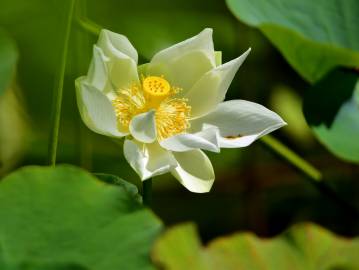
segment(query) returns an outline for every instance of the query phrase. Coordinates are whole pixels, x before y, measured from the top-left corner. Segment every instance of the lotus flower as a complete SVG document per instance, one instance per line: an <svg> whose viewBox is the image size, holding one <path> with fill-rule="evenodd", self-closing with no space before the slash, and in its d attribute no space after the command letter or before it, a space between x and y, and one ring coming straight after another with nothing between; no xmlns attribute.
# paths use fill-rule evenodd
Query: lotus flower
<svg viewBox="0 0 359 270"><path fill-rule="evenodd" d="M156 53L149 63L138 66L138 55L136 50L125 36L106 30L101 31L98 42L93 49L93 58L87 76L80 77L76 81L78 107L84 123L94 132L114 138L124 138L124 156L143 181L154 176L170 172L178 181L190 191L200 193L209 191L215 179L214 171L210 160L202 150L220 152L220 148L238 148L247 146L260 137L285 125L284 121L275 113L258 104L242 100L224 101L228 89L237 71L249 53L250 49L234 60L221 64L220 56L214 49L212 38L212 29L205 29L197 35Z"/></svg>

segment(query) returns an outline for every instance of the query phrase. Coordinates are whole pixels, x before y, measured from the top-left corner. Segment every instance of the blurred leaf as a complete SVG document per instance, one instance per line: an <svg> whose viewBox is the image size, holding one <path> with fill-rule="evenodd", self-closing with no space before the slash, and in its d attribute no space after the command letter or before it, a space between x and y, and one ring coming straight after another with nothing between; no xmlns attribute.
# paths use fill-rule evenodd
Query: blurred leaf
<svg viewBox="0 0 359 270"><path fill-rule="evenodd" d="M249 25L259 28L271 41L280 51L291 65L306 79L311 82L316 81L331 69L336 66L359 67L359 35L357 35L357 25L359 25L359 1L355 0L338 1L334 0L274 0L270 1L264 0L227 0L227 4L231 10L240 20Z"/></svg>
<svg viewBox="0 0 359 270"><path fill-rule="evenodd" d="M359 145L358 141L359 135L359 106L355 99L355 85L357 84L359 77L357 73L351 70L340 69L336 69L330 72L308 90L304 98L303 108L304 114L308 123L319 140L334 154L342 159L354 162L359 162Z"/></svg>
<svg viewBox="0 0 359 270"><path fill-rule="evenodd" d="M358 73L354 72L354 71L341 68L332 70L328 73L308 90L304 98L303 111L309 125L317 126L323 124L330 128L339 110L343 104L345 102L351 98L356 83L359 78Z"/></svg>
<svg viewBox="0 0 359 270"><path fill-rule="evenodd" d="M359 106L359 86L357 85L356 85L353 96L353 98L357 105ZM359 73L359 70L357 70L358 71Z"/></svg>
<svg viewBox="0 0 359 270"><path fill-rule="evenodd" d="M358 141L359 135L359 106L355 103L354 99L350 99L350 100L343 104L340 109L336 116L334 121L330 128L329 128L322 124L322 125L316 127L312 127L314 133L323 144L333 153L340 158L349 161L359 163L359 145Z"/></svg>
<svg viewBox="0 0 359 270"><path fill-rule="evenodd" d="M3 252L3 260L9 265L45 265L51 263L51 266L74 265L74 269L102 270L125 269L153 269L148 257L150 246L162 227L161 223L149 210L145 209L122 186L105 184L87 173L75 167L63 165L54 168L46 167L30 167L24 168L6 177L0 183L0 242ZM41 267L36 269L45 269Z"/></svg>
<svg viewBox="0 0 359 270"><path fill-rule="evenodd" d="M288 134L290 139L296 140L302 143L303 146L307 146L311 142L313 141L313 136L311 131L307 124L302 111L302 103L301 98L294 90L287 86L281 85L277 85L271 92L270 102L273 109L275 111L280 115L284 116L285 120L288 124L288 125L282 128L282 131Z"/></svg>
<svg viewBox="0 0 359 270"><path fill-rule="evenodd" d="M0 28L0 60L1 58L0 65L0 96L3 94L5 90L7 90L13 77L15 70L18 54L17 49L13 40Z"/></svg>
<svg viewBox="0 0 359 270"><path fill-rule="evenodd" d="M173 270L178 269L197 270L224 269L228 270L247 269L254 270L258 269L279 270L302 270L304 269L309 270L358 269L359 265L359 259L357 255L359 248L359 240L355 239L351 241L337 236L326 230L314 224L304 224L296 225L280 235L272 239L261 239L251 233L239 233L229 237L225 237L214 240L205 248L201 245L198 234L193 224L186 224L177 226L167 231L157 242L154 247L153 254L153 259L165 269Z"/></svg>
<svg viewBox="0 0 359 270"><path fill-rule="evenodd" d="M25 111L23 103L19 97L19 90L14 86L7 89L4 94L0 96L0 176L13 168L22 156L28 143L28 139L29 135L28 126L26 122L27 118L25 115Z"/></svg>
<svg viewBox="0 0 359 270"><path fill-rule="evenodd" d="M52 262L45 263L31 262L27 262L19 265L11 265L7 264L2 266L1 270L89 270L89 268L86 268L75 264L69 263L50 263Z"/></svg>
<svg viewBox="0 0 359 270"><path fill-rule="evenodd" d="M21 56L21 61L19 61L17 77L20 85L25 97L31 117L37 118L34 124L36 132L47 131L41 124L48 124L50 116L52 97L52 93L54 74L58 68L65 25L65 21L68 9L69 0L61 1L52 1L34 0L30 2L23 0L2 0L0 12L0 24L15 40ZM65 83L65 87L71 91ZM38 105L41 101L41 106Z"/></svg>

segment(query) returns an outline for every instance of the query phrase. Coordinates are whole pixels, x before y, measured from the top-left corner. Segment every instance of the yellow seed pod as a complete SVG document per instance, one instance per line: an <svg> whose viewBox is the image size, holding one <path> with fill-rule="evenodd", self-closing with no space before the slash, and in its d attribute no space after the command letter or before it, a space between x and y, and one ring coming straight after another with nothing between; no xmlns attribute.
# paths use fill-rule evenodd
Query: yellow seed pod
<svg viewBox="0 0 359 270"><path fill-rule="evenodd" d="M171 87L168 81L163 78L164 77L153 76L149 76L144 79L142 83L142 86L145 97L150 107L156 108L159 104L171 94Z"/></svg>

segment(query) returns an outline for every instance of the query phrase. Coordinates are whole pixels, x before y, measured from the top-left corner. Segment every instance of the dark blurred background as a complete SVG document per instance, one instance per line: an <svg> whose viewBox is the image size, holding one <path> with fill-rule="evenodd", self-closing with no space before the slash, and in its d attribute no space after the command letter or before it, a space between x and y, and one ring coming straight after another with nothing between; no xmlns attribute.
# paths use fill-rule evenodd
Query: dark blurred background
<svg viewBox="0 0 359 270"><path fill-rule="evenodd" d="M127 36L139 52L141 64L147 62L155 52L194 35L207 27L213 28L215 48L222 51L223 62L234 59L251 46L252 52L236 76L227 95L227 99L244 99L260 103L277 112L288 122L288 126L274 133L274 136L322 171L328 184L342 198L359 209L359 167L338 160L315 140L302 115L301 100L308 86L260 32L241 23L230 13L224 1L213 0L149 1L89 0L76 9L77 20L85 16L103 27ZM284 230L291 224L301 221L314 221L342 235L355 235L359 233L358 216L319 191L311 181L259 141L244 149L225 149L219 154L208 153L216 172L216 180L211 192L207 194L195 194L188 191L169 175L154 178L154 211L167 225L185 221L194 221L198 224L202 237L206 241L216 236L230 233L240 230L250 230L262 236L272 236ZM54 77L60 63L61 51L68 1L42 0L1 0L0 25L16 42L20 53L17 71L12 87L16 95L12 112L8 112L9 116L17 113L22 120L9 122L0 132L11 134L25 134L20 137L21 144L1 146L15 149L17 154L5 161L1 173L5 174L18 167L33 164L46 165ZM141 183L123 157L121 144L89 131L80 120L75 98L74 79L86 73L92 53L92 44L96 43L97 36L85 31L75 19L73 24L66 73L58 155L58 163L72 163L93 172L114 174L134 183L141 188Z"/></svg>

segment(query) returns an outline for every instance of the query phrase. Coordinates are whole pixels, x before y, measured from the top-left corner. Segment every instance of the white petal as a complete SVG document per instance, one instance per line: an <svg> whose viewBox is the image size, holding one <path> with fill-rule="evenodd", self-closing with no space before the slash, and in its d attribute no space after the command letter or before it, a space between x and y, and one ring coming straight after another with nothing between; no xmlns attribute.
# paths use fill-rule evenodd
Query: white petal
<svg viewBox="0 0 359 270"><path fill-rule="evenodd" d="M106 93L109 89L109 80L107 66L109 61L110 61L108 57L106 57L101 49L95 45L94 44L93 51L93 56L88 73L86 79L86 83L93 86L97 89L102 91Z"/></svg>
<svg viewBox="0 0 359 270"><path fill-rule="evenodd" d="M158 52L152 59L147 68L147 74L160 76L162 75L174 86L182 88L184 93L189 90L200 77L208 71L215 67L215 56L212 37L212 29L207 28L195 36L191 38Z"/></svg>
<svg viewBox="0 0 359 270"><path fill-rule="evenodd" d="M217 67L211 70L204 74L200 80L196 82L194 86L191 89L184 97L188 99L188 105L192 106L191 113L192 117L194 118L202 116L206 114L215 108L218 104L224 100L227 91L237 71L246 58L250 51L249 49L239 57L231 61Z"/></svg>
<svg viewBox="0 0 359 270"><path fill-rule="evenodd" d="M109 78L115 90L124 88L128 87L133 83L139 83L139 80L137 72L137 65L138 57L137 52L128 39L124 36L107 30L102 30L100 34L99 39L97 43L98 47L102 50L105 56L108 57L109 61L107 66L108 70Z"/></svg>
<svg viewBox="0 0 359 270"><path fill-rule="evenodd" d="M219 153L218 152L220 151L218 137L218 128L212 127L193 134L181 134L173 136L164 140L159 143L165 149L178 152L182 152L191 150L196 149L201 149Z"/></svg>
<svg viewBox="0 0 359 270"><path fill-rule="evenodd" d="M152 110L145 113L140 114L133 117L130 123L129 128L131 135L137 140L141 142L147 143L151 143L155 141L156 139L156 133L155 114L155 110Z"/></svg>
<svg viewBox="0 0 359 270"><path fill-rule="evenodd" d="M126 139L124 143L124 155L126 159L130 165L136 172L140 176L141 180L145 180L154 176L163 174L168 172L178 165L177 164L176 161L171 153L161 148L158 143L147 144L143 144L139 142L132 140L128 140Z"/></svg>
<svg viewBox="0 0 359 270"><path fill-rule="evenodd" d="M101 30L97 44L104 52L108 57L116 57L119 55L124 54L128 56L132 59L137 63L138 61L138 55L136 50L130 42L126 36L104 29L102 30Z"/></svg>
<svg viewBox="0 0 359 270"><path fill-rule="evenodd" d="M232 100L218 104L216 109L204 117L196 119L191 122L191 126L194 131L202 130L208 128L208 126L218 127L220 134L219 142L221 147L230 148L234 148L247 146L258 138L286 125L282 118L270 110L259 104L243 100Z"/></svg>
<svg viewBox="0 0 359 270"><path fill-rule="evenodd" d="M219 139L220 147L223 148L239 148L248 146L260 137L264 135L270 133L266 130L261 134L249 135L238 137L231 138L221 137Z"/></svg>
<svg viewBox="0 0 359 270"><path fill-rule="evenodd" d="M173 154L176 160L177 160L178 166L174 169L171 172L176 179L191 192L202 193L209 192L213 184L215 177L213 168L211 163L207 156L200 150L193 150L185 152L174 152Z"/></svg>
<svg viewBox="0 0 359 270"><path fill-rule="evenodd" d="M117 120L114 109L109 99L102 92L90 85L86 84L85 77L80 77L75 81L76 86L77 100L78 106L82 119L87 126L92 130L97 133L104 135L115 137L121 137L127 135L127 133L118 131L118 127Z"/></svg>

